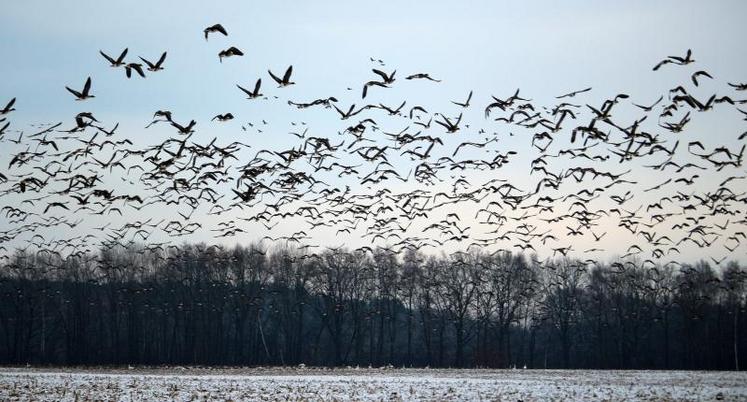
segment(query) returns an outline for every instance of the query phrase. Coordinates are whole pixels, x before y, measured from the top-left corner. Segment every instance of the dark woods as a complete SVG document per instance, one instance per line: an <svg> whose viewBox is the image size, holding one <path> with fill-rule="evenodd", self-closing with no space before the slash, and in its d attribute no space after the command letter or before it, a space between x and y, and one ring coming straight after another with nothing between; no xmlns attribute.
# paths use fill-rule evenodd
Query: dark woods
<svg viewBox="0 0 747 402"><path fill-rule="evenodd" d="M411 252L401 257L382 251L371 254L331 251L310 255L284 247L268 251L256 247L225 249L195 245L156 251L133 248L106 250L93 257L60 259L43 254L13 256L2 269L0 284L0 362L4 364L291 365L320 365L569 368L733 369L745 366L738 359L746 353L745 269L734 263L716 270L707 264L658 266L630 261L596 266L565 258L543 263L519 255L462 253L434 258Z"/></svg>

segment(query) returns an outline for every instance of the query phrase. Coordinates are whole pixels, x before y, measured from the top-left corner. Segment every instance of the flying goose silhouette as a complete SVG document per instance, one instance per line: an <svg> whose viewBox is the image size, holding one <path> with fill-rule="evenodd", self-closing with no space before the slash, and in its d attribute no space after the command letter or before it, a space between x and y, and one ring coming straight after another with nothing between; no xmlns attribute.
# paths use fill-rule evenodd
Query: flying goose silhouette
<svg viewBox="0 0 747 402"><path fill-rule="evenodd" d="M163 53L159 59L156 63L152 63L146 59L142 57L138 57L148 66L148 71L154 72L158 71L163 70L163 67L161 67L166 58L167 54L167 52L163 52Z"/></svg>
<svg viewBox="0 0 747 402"><path fill-rule="evenodd" d="M85 82L83 90L79 92L70 88L66 86L65 88L77 98L75 99L81 101L86 99L95 97L94 95L90 95L91 84L91 80L90 75Z"/></svg>
<svg viewBox="0 0 747 402"><path fill-rule="evenodd" d="M287 69L282 79L281 79L276 76L268 69L268 72L272 79L278 83L279 87L283 87L295 84L295 82L291 82L290 79L292 72L293 67L292 65L287 68Z"/></svg>
<svg viewBox="0 0 747 402"><path fill-rule="evenodd" d="M221 33L225 36L228 36L227 32L224 27L220 24L216 24L206 28L203 30L205 39L207 41L210 33L214 33L216 32Z"/></svg>

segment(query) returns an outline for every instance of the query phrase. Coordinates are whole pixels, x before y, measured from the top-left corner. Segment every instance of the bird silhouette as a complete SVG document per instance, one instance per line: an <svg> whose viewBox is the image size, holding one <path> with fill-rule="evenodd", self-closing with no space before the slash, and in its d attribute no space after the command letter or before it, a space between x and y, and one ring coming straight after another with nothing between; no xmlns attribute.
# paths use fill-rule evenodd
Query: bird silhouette
<svg viewBox="0 0 747 402"><path fill-rule="evenodd" d="M203 31L205 40L207 41L209 37L209 34L214 33L220 33L224 35L224 36L228 36L228 34L224 27L220 24L215 24L204 29Z"/></svg>
<svg viewBox="0 0 747 402"><path fill-rule="evenodd" d="M109 56L102 51L100 49L99 53L109 62L111 67L120 67L125 65L124 59L126 56L128 52L128 48L125 48L116 59L113 58Z"/></svg>
<svg viewBox="0 0 747 402"><path fill-rule="evenodd" d="M276 76L269 70L268 71L269 74L273 80L277 83L279 87L284 87L295 84L295 83L290 81L290 78L293 70L293 66L291 64L286 70L284 75L282 79L281 79Z"/></svg>
<svg viewBox="0 0 747 402"><path fill-rule="evenodd" d="M239 56L244 56L244 52L233 46L221 51L218 54L219 60L222 64L222 60L225 58Z"/></svg>
<svg viewBox="0 0 747 402"><path fill-rule="evenodd" d="M84 86L81 92L72 89L66 86L65 88L77 98L75 99L80 101L95 97L95 96L90 94L91 84L91 79L92 78L88 77L84 84Z"/></svg>
<svg viewBox="0 0 747 402"><path fill-rule="evenodd" d="M138 57L148 66L148 71L154 72L163 70L162 64L163 64L166 58L167 54L167 52L163 52L162 54L156 63L153 63L142 57Z"/></svg>
<svg viewBox="0 0 747 402"><path fill-rule="evenodd" d="M249 97L246 99L255 99L264 95L260 92L261 82L262 84L261 78L256 81L255 86L253 91L248 90L242 87L237 84L237 87Z"/></svg>

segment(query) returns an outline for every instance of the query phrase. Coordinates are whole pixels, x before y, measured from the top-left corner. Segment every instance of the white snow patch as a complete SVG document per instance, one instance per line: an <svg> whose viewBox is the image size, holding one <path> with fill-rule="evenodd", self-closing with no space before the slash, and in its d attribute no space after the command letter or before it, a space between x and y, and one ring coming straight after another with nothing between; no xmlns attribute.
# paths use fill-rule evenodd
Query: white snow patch
<svg viewBox="0 0 747 402"><path fill-rule="evenodd" d="M747 400L747 372L737 372L541 370L351 369L261 368L243 369L158 368L154 369L64 369L56 370L7 368L0 370L0 401L7 401L328 401L470 401L495 400L528 401L541 400L608 401L659 400L723 400L728 401Z"/></svg>

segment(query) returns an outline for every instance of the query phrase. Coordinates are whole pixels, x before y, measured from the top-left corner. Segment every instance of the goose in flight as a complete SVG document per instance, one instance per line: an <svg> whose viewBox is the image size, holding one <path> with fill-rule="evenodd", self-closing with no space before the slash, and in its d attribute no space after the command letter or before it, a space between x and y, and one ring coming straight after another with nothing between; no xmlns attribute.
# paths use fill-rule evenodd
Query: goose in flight
<svg viewBox="0 0 747 402"><path fill-rule="evenodd" d="M587 92L591 90L593 88L589 87L582 90L573 91L563 95L555 97L557 98L555 99L561 99L569 97L574 97L578 94Z"/></svg>
<svg viewBox="0 0 747 402"><path fill-rule="evenodd" d="M290 79L292 72L293 68L291 64L287 69L282 79L279 78L275 75L268 69L268 72L271 77L274 81L278 83L279 87L283 87L295 84L295 82L290 81Z"/></svg>
<svg viewBox="0 0 747 402"><path fill-rule="evenodd" d="M396 71L395 69L390 75L388 75L383 71L376 69L372 69L373 72L381 77L384 84L392 84L395 80L394 75L395 77Z"/></svg>
<svg viewBox="0 0 747 402"><path fill-rule="evenodd" d="M467 98L466 102L462 103L454 101L450 101L454 104L462 107L465 108L469 107L471 98L472 98L473 92L474 91L470 91Z"/></svg>
<svg viewBox="0 0 747 402"><path fill-rule="evenodd" d="M260 93L261 82L261 78L257 80L253 91L248 90L244 88L237 84L237 87L247 95L249 97L246 99L254 99L263 96L263 95L264 94Z"/></svg>
<svg viewBox="0 0 747 402"><path fill-rule="evenodd" d="M671 63L679 65L686 65L691 63L695 61L692 57L692 53L691 49L688 49L685 57L673 56L669 56L665 59L661 61L656 65L654 66L653 71L657 71L661 67L666 64L670 64Z"/></svg>
<svg viewBox="0 0 747 402"><path fill-rule="evenodd" d="M222 63L223 58L225 58L235 56L243 56L244 54L242 51L237 48L232 46L230 48L223 50L218 53L220 63L221 62Z"/></svg>
<svg viewBox="0 0 747 402"><path fill-rule="evenodd" d="M171 120L170 121L172 126L176 128L179 132L181 134L187 135L193 132L193 129L196 124L196 120L191 120L189 124L186 127L179 124Z"/></svg>
<svg viewBox="0 0 747 402"><path fill-rule="evenodd" d="M131 78L132 73L133 69L139 75L143 78L145 78L145 75L142 68L142 65L138 63L127 63L129 64L125 65L125 70L127 78Z"/></svg>
<svg viewBox="0 0 747 402"><path fill-rule="evenodd" d="M233 119L235 117L230 113L226 113L221 115L222 114L217 115L210 120L212 121L217 120L220 122L225 122Z"/></svg>
<svg viewBox="0 0 747 402"><path fill-rule="evenodd" d="M13 108L12 108L16 100L16 98L12 98L8 103L3 109L0 109L0 115L5 115L17 109Z"/></svg>
<svg viewBox="0 0 747 402"><path fill-rule="evenodd" d="M640 105L635 103L633 103L633 105L647 112L649 112L659 103L663 100L663 94L658 100L651 105L649 106Z"/></svg>
<svg viewBox="0 0 747 402"><path fill-rule="evenodd" d="M441 82L441 80L438 80L433 78L427 73L419 73L411 75L410 75L406 77L407 80L418 79L427 79L436 82Z"/></svg>
<svg viewBox="0 0 747 402"><path fill-rule="evenodd" d="M370 81L365 84L364 84L362 92L362 99L365 99L367 95L368 89L371 86L377 86L385 88L390 88L385 83L377 81Z"/></svg>
<svg viewBox="0 0 747 402"><path fill-rule="evenodd" d="M445 128L446 128L448 133L453 133L459 130L458 126L461 120L462 116L462 114L460 114L457 119L455 123L452 123L450 119L443 115L441 115L442 119L444 120L443 122L439 121L435 121L437 123Z"/></svg>
<svg viewBox="0 0 747 402"><path fill-rule="evenodd" d="M354 111L355 105L356 104L352 104L349 108L347 112L344 112L335 105L332 105L337 112L341 115L341 119L344 120L353 116L354 116L359 113L366 108L364 107L362 108L357 111Z"/></svg>
<svg viewBox="0 0 747 402"><path fill-rule="evenodd" d="M83 90L79 92L70 88L66 86L65 88L77 98L75 99L81 101L86 99L95 97L94 95L90 95L91 81L90 75L85 82Z"/></svg>
<svg viewBox="0 0 747 402"><path fill-rule="evenodd" d="M153 63L142 57L138 57L148 66L148 71L154 72L158 71L163 70L163 69L162 65L166 58L167 54L167 52L163 52L163 53L159 59L156 63Z"/></svg>
<svg viewBox="0 0 747 402"><path fill-rule="evenodd" d="M220 24L216 24L206 28L203 30L205 39L207 41L210 33L214 33L217 32L222 34L227 37L227 32L224 27Z"/></svg>
<svg viewBox="0 0 747 402"><path fill-rule="evenodd" d="M700 76L704 76L713 79L713 78L708 72L701 70L692 74L691 79L695 86L699 86L699 83L697 79Z"/></svg>
<svg viewBox="0 0 747 402"><path fill-rule="evenodd" d="M100 50L100 54L108 61L109 61L111 67L118 67L123 66L127 63L124 62L124 58L125 58L128 52L128 48L125 48L121 53L117 59L114 59L106 54L104 52Z"/></svg>

